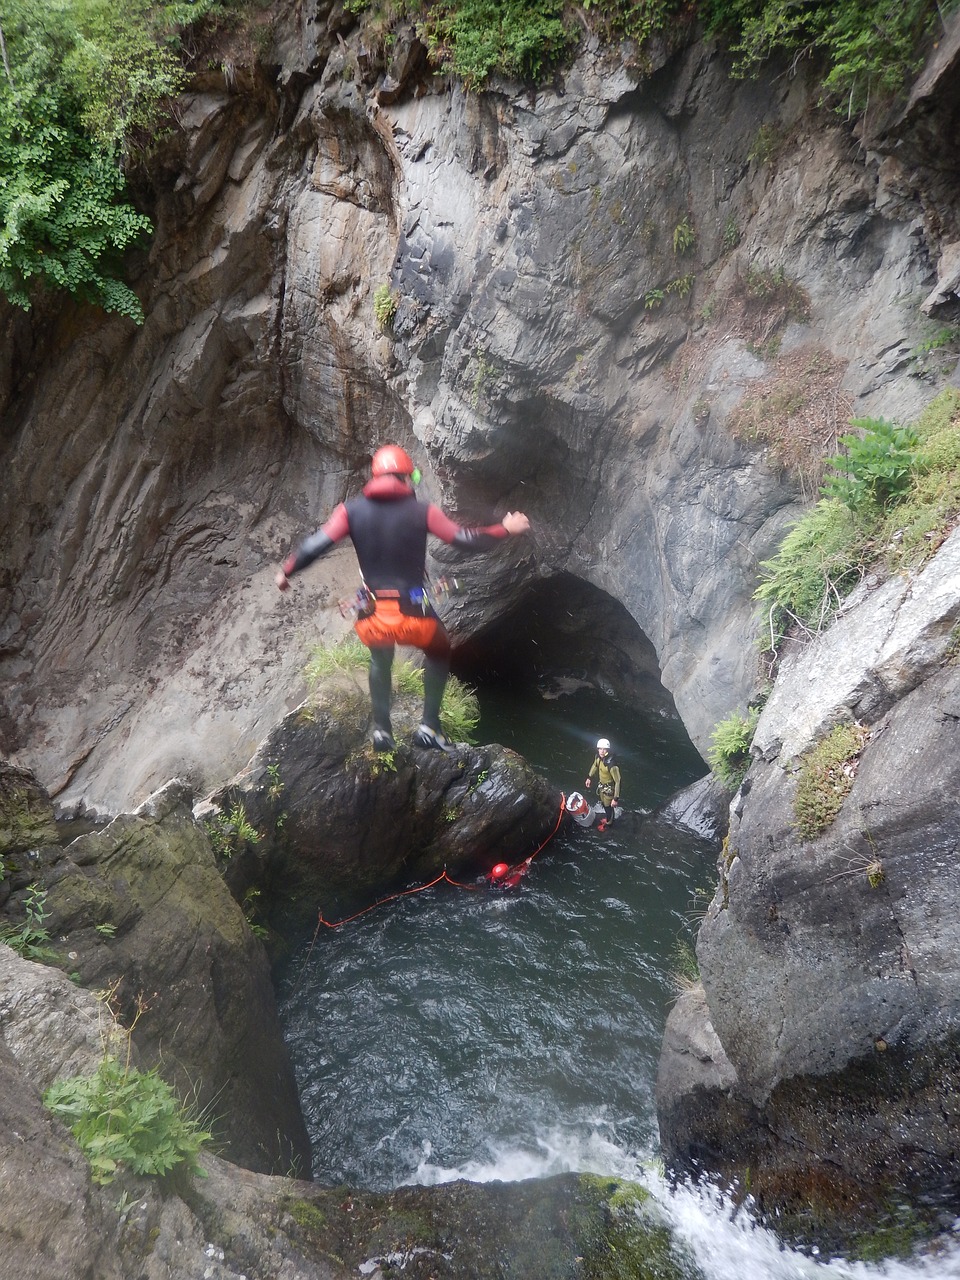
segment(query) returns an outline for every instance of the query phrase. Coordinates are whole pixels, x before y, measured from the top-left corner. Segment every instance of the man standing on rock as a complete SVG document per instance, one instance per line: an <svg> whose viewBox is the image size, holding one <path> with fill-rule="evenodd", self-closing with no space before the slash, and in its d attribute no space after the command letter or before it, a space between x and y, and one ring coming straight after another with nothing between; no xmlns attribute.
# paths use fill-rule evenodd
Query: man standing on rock
<svg viewBox="0 0 960 1280"><path fill-rule="evenodd" d="M499 524L477 529L462 529L434 505L417 502L413 487L421 478L408 453L394 444L379 448L372 458L372 476L360 496L336 507L326 523L285 560L275 579L280 591L288 590L290 576L308 566L348 535L353 541L363 580L355 631L370 653L369 684L374 724L373 743L375 751L392 751L395 746L391 727L392 666L397 643L418 648L424 652L424 701L422 722L412 741L422 748L452 749L440 729L440 708L450 666L450 641L424 590L427 534L471 553L489 549L505 536L526 533L530 524L524 513L508 512Z"/></svg>

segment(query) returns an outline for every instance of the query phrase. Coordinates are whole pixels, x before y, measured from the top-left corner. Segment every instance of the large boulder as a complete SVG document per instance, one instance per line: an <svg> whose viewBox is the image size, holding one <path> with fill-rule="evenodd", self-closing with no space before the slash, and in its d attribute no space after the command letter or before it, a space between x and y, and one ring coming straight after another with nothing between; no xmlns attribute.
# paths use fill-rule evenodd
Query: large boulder
<svg viewBox="0 0 960 1280"><path fill-rule="evenodd" d="M326 686L320 697L289 714L263 742L246 769L197 810L225 851L224 875L240 902L255 887L259 906L281 913L288 928L298 915L314 918L318 909L330 918L341 908L367 902L387 889L434 878L446 871L473 876L487 872L498 862L517 864L535 852L558 828L563 818L563 796L519 755L498 745L455 744L449 753L414 747L410 737L418 722L418 704L410 697L396 697L393 718L398 748L391 754L375 754L370 744L369 698L360 675ZM236 841L234 818L248 824L254 839Z"/></svg>
<svg viewBox="0 0 960 1280"><path fill-rule="evenodd" d="M7 917L15 924L28 891L42 893L43 925L61 962L85 989L107 991L144 1063L160 1066L162 1075L206 1114L223 1150L238 1162L265 1171L310 1170L309 1146L292 1071L282 1040L266 954L220 876L206 834L191 814L189 792L174 782L133 813L68 843L41 846L27 870L13 873L19 887L7 903Z"/></svg>
<svg viewBox="0 0 960 1280"><path fill-rule="evenodd" d="M703 991L680 1001L668 1020L658 1082L658 1108L664 1149L675 1167L713 1173L745 1188L780 1227L820 1241L843 1239L880 1223L893 1224L905 1196L928 1226L957 1211L960 1169L954 1131L960 1072L960 896L955 853L960 844L960 668L955 659L955 626L960 613L960 575L953 569L959 538L955 533L924 572L877 589L888 608L877 610L869 595L788 665L761 716L755 743L757 758L732 806L730 831L719 863L720 885L701 926L697 946ZM835 820L817 835L801 836L795 802L802 756L835 723L849 722L854 711L860 716L866 745L846 766L849 791Z"/></svg>

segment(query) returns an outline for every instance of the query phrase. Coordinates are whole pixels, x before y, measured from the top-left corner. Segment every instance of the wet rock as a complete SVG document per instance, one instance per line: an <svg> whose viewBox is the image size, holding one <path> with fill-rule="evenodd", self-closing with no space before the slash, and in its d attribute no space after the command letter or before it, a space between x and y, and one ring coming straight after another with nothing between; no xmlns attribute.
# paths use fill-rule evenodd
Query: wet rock
<svg viewBox="0 0 960 1280"><path fill-rule="evenodd" d="M261 1170L309 1169L309 1148L292 1072L281 1037L267 958L218 873L206 834L191 816L189 791L173 783L133 814L119 817L102 830L78 838L65 847L44 847L34 869L33 881L45 893L43 926L60 962L86 989L108 991L145 1065L159 1064L165 1078L206 1112L223 1150L239 1162ZM15 894L5 907L7 919L16 922L23 910L22 894Z"/></svg>
<svg viewBox="0 0 960 1280"><path fill-rule="evenodd" d="M54 843L58 838L52 803L49 797L32 773L0 759L0 858L12 861L44 844Z"/></svg>
<svg viewBox="0 0 960 1280"><path fill-rule="evenodd" d="M711 1172L749 1191L780 1230L802 1240L847 1247L872 1225L895 1225L901 1200L912 1203L918 1226L933 1231L955 1207L960 1168L950 1128L960 1066L960 899L955 856L960 843L960 668L952 655L951 630L960 609L960 578L953 568L956 533L922 574L892 584L903 605L879 618L870 594L784 670L761 716L762 750L731 813L729 836L718 865L720 884L699 931L697 951L703 988L698 999L680 1001L667 1023L658 1087L661 1139L669 1162L689 1172ZM797 753L813 742L850 703L871 670L883 673L887 710L873 721L838 816L816 837L799 836L795 808Z"/></svg>
<svg viewBox="0 0 960 1280"><path fill-rule="evenodd" d="M209 822L211 813L228 816L237 802L260 838L229 859L225 874L239 899L254 884L268 900L274 890L282 899L302 898L307 910L335 910L338 903L367 898L390 885L432 878L444 870L471 875L487 872L496 862L520 863L556 830L561 818L561 794L519 756L503 747L456 744L450 753L414 747L410 739L419 717L418 705L397 701L393 712L397 751L378 756L370 745L369 699L361 683L350 682L320 703L295 710L274 730L236 781L197 810Z"/></svg>

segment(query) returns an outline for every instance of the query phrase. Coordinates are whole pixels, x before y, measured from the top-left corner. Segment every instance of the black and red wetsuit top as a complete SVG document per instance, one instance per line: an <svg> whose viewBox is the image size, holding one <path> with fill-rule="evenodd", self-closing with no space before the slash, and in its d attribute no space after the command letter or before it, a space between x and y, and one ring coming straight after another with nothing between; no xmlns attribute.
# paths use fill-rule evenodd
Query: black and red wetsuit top
<svg viewBox="0 0 960 1280"><path fill-rule="evenodd" d="M364 582L375 594L379 590L394 590L404 593L424 587L427 534L432 534L448 544L470 551L486 551L508 534L502 524L467 530L457 525L436 506L418 502L411 486L397 476L381 476L368 482L361 496L337 506L320 530L308 537L284 563L283 570L289 576L306 567L347 536L353 541Z"/></svg>

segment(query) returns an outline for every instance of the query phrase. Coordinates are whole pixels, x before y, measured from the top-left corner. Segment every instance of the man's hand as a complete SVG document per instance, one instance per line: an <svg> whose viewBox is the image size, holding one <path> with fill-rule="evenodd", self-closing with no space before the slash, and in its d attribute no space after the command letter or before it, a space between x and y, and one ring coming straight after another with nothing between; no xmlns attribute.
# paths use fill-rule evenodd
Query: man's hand
<svg viewBox="0 0 960 1280"><path fill-rule="evenodd" d="M502 518L501 523L508 533L512 535L521 534L529 531L530 525L528 518L522 513L518 512L509 512Z"/></svg>
<svg viewBox="0 0 960 1280"><path fill-rule="evenodd" d="M278 588L282 593L289 589L290 583L286 573L281 569L276 573L275 581Z"/></svg>
<svg viewBox="0 0 960 1280"><path fill-rule="evenodd" d="M590 790L591 784L591 779L588 777L585 781L585 787Z"/></svg>

